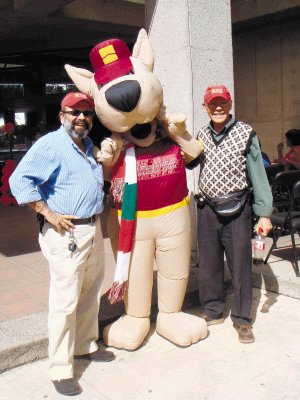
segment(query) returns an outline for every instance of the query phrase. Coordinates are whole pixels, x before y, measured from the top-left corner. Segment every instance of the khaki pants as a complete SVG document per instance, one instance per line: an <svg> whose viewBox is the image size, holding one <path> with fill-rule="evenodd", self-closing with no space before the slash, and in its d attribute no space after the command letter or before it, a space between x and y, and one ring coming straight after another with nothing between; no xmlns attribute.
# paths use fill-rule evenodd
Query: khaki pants
<svg viewBox="0 0 300 400"><path fill-rule="evenodd" d="M95 223L86 225L77 225L74 230L74 234L77 241L77 249L72 253L68 250L69 238L69 233L59 234L50 224L46 223L43 229L43 233L39 235L39 242L43 253L49 263L50 277L49 310L48 326L49 336L49 374L51 380L67 379L73 377L73 356L94 352L99 348L95 342L98 338L98 316L100 301L100 291L104 274L104 250L103 239L99 216Z"/></svg>
<svg viewBox="0 0 300 400"><path fill-rule="evenodd" d="M126 313L133 316L142 318L149 317L151 309L151 300L153 281L153 270L154 260L156 261L158 272L157 280L158 290L158 302L159 310L165 312L180 312L184 298L189 275L191 251L191 220L188 204L182 207L168 213L148 218L138 218L136 222L136 229L133 249L131 257L129 276L129 284L125 296L125 301ZM110 237L112 241L112 247L116 255L117 247L117 241L119 225L119 221L115 210L111 210L108 229Z"/></svg>

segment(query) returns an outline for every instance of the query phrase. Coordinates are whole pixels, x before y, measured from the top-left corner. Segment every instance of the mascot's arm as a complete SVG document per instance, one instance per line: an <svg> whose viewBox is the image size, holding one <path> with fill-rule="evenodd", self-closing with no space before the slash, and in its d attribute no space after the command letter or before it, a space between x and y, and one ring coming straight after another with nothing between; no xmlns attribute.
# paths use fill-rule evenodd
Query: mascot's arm
<svg viewBox="0 0 300 400"><path fill-rule="evenodd" d="M192 137L186 128L185 117L183 114L172 114L166 113L164 109L161 114L158 118L163 124L164 129L170 138L176 143L180 146L186 164L187 164L196 159L202 152L204 148L203 142L197 139Z"/></svg>
<svg viewBox="0 0 300 400"><path fill-rule="evenodd" d="M110 173L112 169L116 163L120 155L121 151L123 147L123 140L121 136L117 133L113 133L110 137L104 139L101 143L101 149L95 146L94 145L92 149L93 155L97 162L102 164L104 173L104 180L110 180Z"/></svg>

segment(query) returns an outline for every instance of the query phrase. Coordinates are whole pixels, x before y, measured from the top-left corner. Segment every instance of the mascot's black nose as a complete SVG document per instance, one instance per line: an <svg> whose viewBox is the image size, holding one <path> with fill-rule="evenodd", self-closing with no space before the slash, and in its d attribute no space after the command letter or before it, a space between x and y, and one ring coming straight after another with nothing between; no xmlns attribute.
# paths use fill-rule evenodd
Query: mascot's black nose
<svg viewBox="0 0 300 400"><path fill-rule="evenodd" d="M113 107L120 111L129 112L133 110L136 106L140 97L141 92L141 88L138 82L134 80L128 80L118 83L111 87L105 92L105 96L108 103Z"/></svg>

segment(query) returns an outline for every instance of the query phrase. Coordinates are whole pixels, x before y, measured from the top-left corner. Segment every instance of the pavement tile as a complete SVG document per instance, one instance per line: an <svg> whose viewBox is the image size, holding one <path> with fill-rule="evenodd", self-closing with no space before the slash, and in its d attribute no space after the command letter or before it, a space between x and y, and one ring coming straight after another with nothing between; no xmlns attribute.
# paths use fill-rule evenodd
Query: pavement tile
<svg viewBox="0 0 300 400"><path fill-rule="evenodd" d="M0 304L0 313L8 317L6 318L8 319L14 319L19 317L37 313L38 312L45 311L47 308L47 306L39 302L29 298L29 299L24 300L21 302L12 303L8 304Z"/></svg>
<svg viewBox="0 0 300 400"><path fill-rule="evenodd" d="M39 302L47 306L48 305L49 295L49 286L48 282L44 282L46 283L31 285L25 285L20 288L20 290L30 298Z"/></svg>
<svg viewBox="0 0 300 400"><path fill-rule="evenodd" d="M300 382L299 378L300 362L299 332L300 328L300 317L299 312L300 300L279 296L268 313L257 312L254 327L257 342L247 345L241 344L229 318L221 325L209 327L210 334L206 339L186 348L181 348L172 344L155 333L155 323L151 324L151 331L144 345L136 351L128 351L113 349L117 357L112 363L91 363L81 360L75 362L75 373L84 392L76 398L84 400L245 400L300 400ZM62 399L55 392L47 376L47 361L44 360L8 371L0 375L1 400L23 400ZM256 290L258 309L272 294L262 291L259 296ZM194 307L187 312L196 315L200 313L200 307ZM288 308L296 314L294 320L290 319ZM233 295L228 295L229 305Z"/></svg>
<svg viewBox="0 0 300 400"><path fill-rule="evenodd" d="M30 297L25 293L19 290L15 289L8 289L6 290L1 290L0 293L0 304L5 305L10 305L8 304L22 302L25 300L30 299Z"/></svg>
<svg viewBox="0 0 300 400"><path fill-rule="evenodd" d="M18 265L10 258L7 258L1 255L0 256L0 269L9 268L7 267L16 266Z"/></svg>
<svg viewBox="0 0 300 400"><path fill-rule="evenodd" d="M49 272L48 263L44 257L42 257L42 260L43 262L32 263L24 268L29 271L49 278L50 278Z"/></svg>
<svg viewBox="0 0 300 400"><path fill-rule="evenodd" d="M31 265L38 264L42 261L47 265L47 262L43 256L42 252L40 251L37 252L21 254L16 256L10 257L10 260L14 261L15 263L23 266L30 267Z"/></svg>
<svg viewBox="0 0 300 400"><path fill-rule="evenodd" d="M26 274L24 271L24 275L20 274L20 277L14 281L14 287L26 290L26 291L30 291L30 289L35 287L37 286L44 285L46 288L49 284L49 279L45 276L34 273L27 271L26 270Z"/></svg>
<svg viewBox="0 0 300 400"><path fill-rule="evenodd" d="M13 288L13 285L11 281L0 279L0 291L4 290L4 291L10 288Z"/></svg>
<svg viewBox="0 0 300 400"><path fill-rule="evenodd" d="M299 378L300 364L299 360L295 365L294 361L289 360L285 362L282 362L275 368L271 370L267 370L255 379L254 379L252 383L255 387L259 386L265 388L266 394L266 398L274 400L300 400L300 382ZM282 386L283 384L284 379L284 396ZM300 354L294 354L299 358Z"/></svg>
<svg viewBox="0 0 300 400"><path fill-rule="evenodd" d="M0 313L0 323L2 321L6 321L7 320L7 316Z"/></svg>
<svg viewBox="0 0 300 400"><path fill-rule="evenodd" d="M25 280L31 281L31 279L44 279L43 277L38 274L32 272L27 270L21 266L15 265L10 265L3 267L1 265L0 272L0 279L10 281L14 283L15 285L16 281L18 281L22 280L23 281L27 281Z"/></svg>

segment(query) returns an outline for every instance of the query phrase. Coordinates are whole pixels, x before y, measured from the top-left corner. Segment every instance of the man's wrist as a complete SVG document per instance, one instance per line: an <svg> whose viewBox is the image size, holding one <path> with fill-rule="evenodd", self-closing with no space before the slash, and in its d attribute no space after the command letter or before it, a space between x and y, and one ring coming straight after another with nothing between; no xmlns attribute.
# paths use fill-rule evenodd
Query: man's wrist
<svg viewBox="0 0 300 400"><path fill-rule="evenodd" d="M38 200L40 201L31 202L27 204L32 208L38 213L46 217L46 216L51 214L52 212L49 208L47 204L42 200Z"/></svg>

